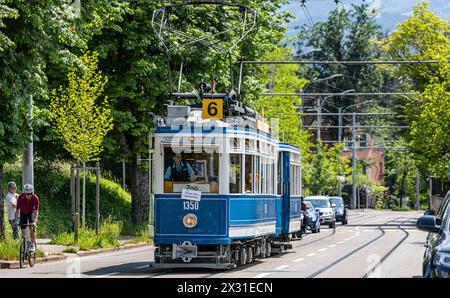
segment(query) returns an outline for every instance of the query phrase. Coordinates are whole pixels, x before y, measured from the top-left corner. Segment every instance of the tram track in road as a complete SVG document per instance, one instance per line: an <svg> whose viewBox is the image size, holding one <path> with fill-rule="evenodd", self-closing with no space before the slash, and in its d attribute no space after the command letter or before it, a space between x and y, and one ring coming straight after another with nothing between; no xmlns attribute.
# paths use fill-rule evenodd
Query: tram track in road
<svg viewBox="0 0 450 298"><path fill-rule="evenodd" d="M353 255L359 251L367 247L384 236L385 236L386 232L383 228L383 226L391 222L396 221L403 218L404 217L399 217L388 221L377 226L379 231L380 229L381 233L381 234L362 245L353 250L348 253L322 268L307 276L307 278L313 278L317 276L341 262Z"/></svg>
<svg viewBox="0 0 450 298"><path fill-rule="evenodd" d="M327 235L311 241L298 243L297 241L293 242L293 249L297 249L306 246L325 240L331 237L336 235L337 228L333 229L328 229L332 231ZM199 278L213 278L224 273L225 272L218 272L209 273L197 272L192 272L193 274L197 274L201 275L204 274L204 276L199 276ZM357 223L364 220L368 220L369 223L373 221L380 215L374 215L369 214L365 215L357 217ZM247 264L246 265L237 267L238 268L231 269L227 272L237 271L238 272L252 267L259 264L256 261L255 263ZM172 271L164 271L153 274L155 275L147 276L153 278L157 278L163 275L169 275L176 272ZM354 225L351 227L357 227L364 226L364 223L358 225ZM346 227L349 225L345 225L341 227ZM395 218L394 221L400 218ZM354 220L351 221L354 222Z"/></svg>
<svg viewBox="0 0 450 298"><path fill-rule="evenodd" d="M336 228L332 230L334 231L328 235L315 240L304 243L302 243L298 245L293 245L293 249L298 248L315 243L328 238L335 235L336 233ZM357 218L359 223L360 220L367 219L372 219L378 216L379 215L363 215ZM346 225L342 227L348 227L350 226L355 227L359 227L364 225ZM354 222L354 220L351 221ZM369 216L371 217L366 217Z"/></svg>
<svg viewBox="0 0 450 298"><path fill-rule="evenodd" d="M398 247L408 238L410 234L409 233L406 229L402 228L402 226L403 222L396 227L400 230L404 232L404 235L401 240L397 242L395 246L391 248L388 252L384 254L382 258L363 275L362 274L361 278L368 278L371 273L375 271L375 269L379 267Z"/></svg>
<svg viewBox="0 0 450 298"><path fill-rule="evenodd" d="M293 244L293 249L295 249L309 245L316 243L336 235L336 228L334 228L331 233L325 236L305 243L301 243L297 245ZM368 215L363 215L359 217L358 216L358 221L365 220L369 220L369 222L371 222L380 215L372 215L366 214ZM231 271L235 270L238 271L247 269L247 267L251 268L253 266L258 265L254 263L252 264L248 264L241 267L236 267L238 268L231 269ZM212 273L202 278L211 278L215 277L215 276L223 273L224 272L220 272L216 273ZM357 227L364 226L364 224L360 224L362 225L355 225L352 227ZM270 274L270 272L266 272L264 270L262 274L266 274L266 275ZM347 227L347 225L343 226L341 227ZM304 259L302 258L298 258L302 260ZM399 218L394 219L395 220Z"/></svg>

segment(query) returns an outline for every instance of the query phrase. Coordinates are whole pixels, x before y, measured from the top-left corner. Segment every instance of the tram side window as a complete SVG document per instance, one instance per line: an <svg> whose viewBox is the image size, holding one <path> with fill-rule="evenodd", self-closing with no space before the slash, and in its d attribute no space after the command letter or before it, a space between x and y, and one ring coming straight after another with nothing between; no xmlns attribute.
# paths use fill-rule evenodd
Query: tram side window
<svg viewBox="0 0 450 298"><path fill-rule="evenodd" d="M255 162L255 177L254 182L255 184L254 189L254 193L256 194L261 193L260 190L260 186L261 168L261 161L259 156L254 156Z"/></svg>
<svg viewBox="0 0 450 298"><path fill-rule="evenodd" d="M248 193L253 193L253 172L254 174L253 168L254 170L253 163L253 156L251 155L245 155L245 192Z"/></svg>
<svg viewBox="0 0 450 298"><path fill-rule="evenodd" d="M178 193L180 192L189 185L202 192L207 193L219 193L219 153L209 153L205 152L199 153L175 153L169 146L164 149L164 171L162 175L164 175L164 193Z"/></svg>
<svg viewBox="0 0 450 298"><path fill-rule="evenodd" d="M230 193L241 193L241 160L242 155L238 154L230 154L230 171L229 169L230 177L230 181L229 179L230 187Z"/></svg>
<svg viewBox="0 0 450 298"><path fill-rule="evenodd" d="M293 185L294 187L293 178L294 180L293 173L293 165L291 164L289 165L290 177L289 175L290 193L292 196L293 192Z"/></svg>
<svg viewBox="0 0 450 298"><path fill-rule="evenodd" d="M280 152L278 155L277 172L277 189L278 195L282 195L282 160L282 156Z"/></svg>

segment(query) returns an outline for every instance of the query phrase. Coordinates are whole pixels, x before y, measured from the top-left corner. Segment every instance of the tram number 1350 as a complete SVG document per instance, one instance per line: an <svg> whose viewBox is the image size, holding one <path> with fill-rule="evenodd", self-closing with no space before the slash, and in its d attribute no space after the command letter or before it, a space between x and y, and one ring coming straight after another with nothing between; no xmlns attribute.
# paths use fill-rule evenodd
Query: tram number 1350
<svg viewBox="0 0 450 298"><path fill-rule="evenodd" d="M184 210L198 210L199 208L199 202L197 201L185 201L184 200L183 205Z"/></svg>

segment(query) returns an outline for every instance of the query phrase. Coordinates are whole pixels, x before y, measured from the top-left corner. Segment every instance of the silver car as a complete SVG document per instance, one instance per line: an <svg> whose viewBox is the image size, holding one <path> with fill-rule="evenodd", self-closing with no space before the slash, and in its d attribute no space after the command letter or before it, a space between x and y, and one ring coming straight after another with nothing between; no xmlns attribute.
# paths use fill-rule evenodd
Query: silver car
<svg viewBox="0 0 450 298"><path fill-rule="evenodd" d="M330 228L334 228L336 223L335 214L334 208L331 205L330 198L327 196L307 196L306 198L305 196L305 201L310 201L319 213L320 219L320 223L323 224L328 224Z"/></svg>

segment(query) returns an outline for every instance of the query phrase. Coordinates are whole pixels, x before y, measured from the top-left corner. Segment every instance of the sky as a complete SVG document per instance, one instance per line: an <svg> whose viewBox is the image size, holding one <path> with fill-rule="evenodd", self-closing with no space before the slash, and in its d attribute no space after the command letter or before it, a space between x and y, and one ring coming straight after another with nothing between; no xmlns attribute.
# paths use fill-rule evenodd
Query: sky
<svg viewBox="0 0 450 298"><path fill-rule="evenodd" d="M396 28L396 24L400 23L409 16L414 5L424 1L420 0L341 0L342 4L347 8L351 7L351 4L361 4L364 2L370 5L371 8L375 8L380 11L376 18L379 24L383 26L383 30L390 32ZM321 21L326 19L330 10L336 7L336 4L334 0L305 0L305 4L314 22ZM280 10L287 10L295 15L295 19L291 21L288 31L288 35L291 36L295 35L295 27L299 25L308 24L304 12L300 5L300 0L290 0L289 4L284 5ZM450 0L430 0L430 9L440 17L447 20L450 20ZM342 7L340 3L338 7Z"/></svg>

